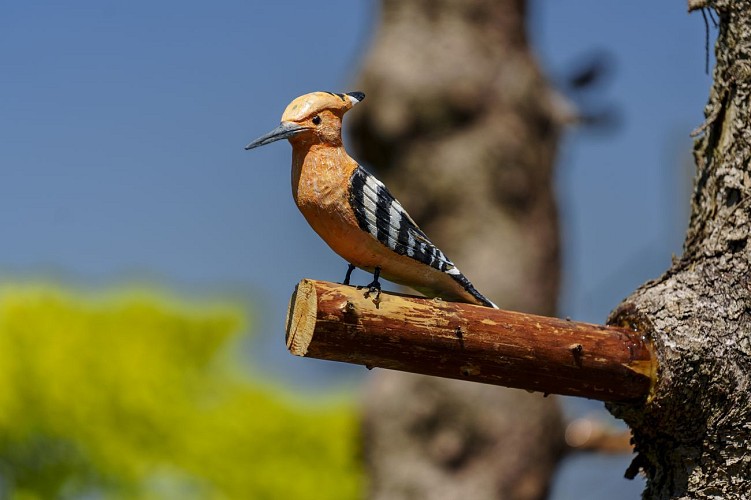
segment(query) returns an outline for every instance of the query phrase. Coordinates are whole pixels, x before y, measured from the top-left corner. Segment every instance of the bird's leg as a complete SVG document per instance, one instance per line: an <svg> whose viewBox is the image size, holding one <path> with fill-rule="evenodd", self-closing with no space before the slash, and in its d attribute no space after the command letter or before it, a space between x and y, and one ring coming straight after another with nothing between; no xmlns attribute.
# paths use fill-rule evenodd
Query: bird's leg
<svg viewBox="0 0 751 500"><path fill-rule="evenodd" d="M381 287L379 279L381 268L377 266L374 271L373 280L367 287L368 289L365 294L365 297L368 297L371 293L375 293L375 300L378 301L380 296L381 291Z"/></svg>
<svg viewBox="0 0 751 500"><path fill-rule="evenodd" d="M349 263L348 267L344 280L342 284L345 285L350 285L350 281L351 275L353 271L355 268L355 266Z"/></svg>

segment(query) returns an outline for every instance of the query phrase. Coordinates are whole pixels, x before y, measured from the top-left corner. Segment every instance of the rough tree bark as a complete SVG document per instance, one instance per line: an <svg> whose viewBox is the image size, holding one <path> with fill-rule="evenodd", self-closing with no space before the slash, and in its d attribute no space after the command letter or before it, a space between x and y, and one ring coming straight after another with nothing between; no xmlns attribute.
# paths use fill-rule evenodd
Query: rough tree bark
<svg viewBox="0 0 751 500"><path fill-rule="evenodd" d="M631 425L638 454L627 475L643 470L648 478L645 498L751 498L751 298L749 226L751 208L751 1L689 1L690 8L713 7L720 17L713 85L705 111L706 120L693 147L697 171L691 205L692 211L683 254L663 276L640 287L613 312L609 321L614 324L634 324L651 334L660 365L654 396L644 405L609 404L610 411Z"/></svg>
<svg viewBox="0 0 751 500"><path fill-rule="evenodd" d="M426 232L459 266L475 285L503 308L546 315L555 313L559 278L559 244L556 208L552 186L552 170L561 124L558 101L539 70L528 45L525 30L525 0L383 0L380 26L362 71L358 86L371 102L348 119L359 159L374 167ZM561 417L555 399L525 392L386 371L373 376L366 399L365 452L373 499L427 498L518 499L543 498L563 446Z"/></svg>

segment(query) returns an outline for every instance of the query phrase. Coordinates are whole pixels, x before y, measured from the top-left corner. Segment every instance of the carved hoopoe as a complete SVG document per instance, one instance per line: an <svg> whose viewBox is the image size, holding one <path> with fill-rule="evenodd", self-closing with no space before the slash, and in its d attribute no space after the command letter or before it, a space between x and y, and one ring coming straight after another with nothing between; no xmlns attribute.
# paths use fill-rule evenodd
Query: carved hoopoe
<svg viewBox="0 0 751 500"><path fill-rule="evenodd" d="M309 224L334 251L350 263L343 284L349 284L351 273L357 267L374 274L374 281L368 286L372 290L380 290L379 276L414 289L428 296L492 307L497 307L481 294L459 270L427 237L382 183L362 168L347 153L342 145L341 130L343 114L366 97L360 91L341 94L328 92L315 92L298 97L288 105L277 128L247 145L246 150L287 138L293 147L292 170L292 189L295 202Z"/></svg>

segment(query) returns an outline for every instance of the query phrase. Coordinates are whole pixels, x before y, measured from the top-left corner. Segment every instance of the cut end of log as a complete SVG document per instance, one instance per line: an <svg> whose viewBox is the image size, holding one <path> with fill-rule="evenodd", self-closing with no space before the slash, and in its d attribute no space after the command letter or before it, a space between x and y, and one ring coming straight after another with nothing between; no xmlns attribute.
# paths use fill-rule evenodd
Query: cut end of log
<svg viewBox="0 0 751 500"><path fill-rule="evenodd" d="M305 279L298 284L290 300L286 321L286 344L289 351L293 354L299 356L305 356L312 340L316 322L317 302L317 294L316 289L312 281Z"/></svg>

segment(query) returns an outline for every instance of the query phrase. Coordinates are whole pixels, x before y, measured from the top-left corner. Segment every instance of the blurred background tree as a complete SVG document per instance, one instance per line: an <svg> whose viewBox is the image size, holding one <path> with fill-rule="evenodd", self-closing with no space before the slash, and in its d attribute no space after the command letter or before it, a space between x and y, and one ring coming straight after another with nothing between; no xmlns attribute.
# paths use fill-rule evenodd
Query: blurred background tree
<svg viewBox="0 0 751 500"><path fill-rule="evenodd" d="M448 254L482 293L502 308L551 316L556 314L560 277L559 228L553 185L553 168L562 127L575 111L546 81L531 50L527 37L526 0L445 0L427 3L417 0L383 0L379 26L357 84L376 105L366 106L348 120L359 152L355 157L373 166L434 242ZM443 498L448 499L539 499L547 497L550 480L564 449L563 422L556 398L496 387L387 371L375 374L366 406L364 444L373 499Z"/></svg>

